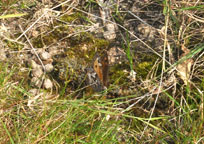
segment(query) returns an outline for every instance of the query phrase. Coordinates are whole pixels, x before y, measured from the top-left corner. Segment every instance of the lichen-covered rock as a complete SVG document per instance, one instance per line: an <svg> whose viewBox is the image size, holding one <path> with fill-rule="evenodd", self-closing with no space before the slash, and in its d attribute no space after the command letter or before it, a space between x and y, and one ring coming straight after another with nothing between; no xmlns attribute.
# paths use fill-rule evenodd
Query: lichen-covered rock
<svg viewBox="0 0 204 144"><path fill-rule="evenodd" d="M40 53L40 58L43 60L47 60L51 58L51 56L48 52L44 51L45 52Z"/></svg>
<svg viewBox="0 0 204 144"><path fill-rule="evenodd" d="M44 89L52 89L53 88L53 84L51 80L49 79L45 79L44 84L43 82L43 86L46 88Z"/></svg>
<svg viewBox="0 0 204 144"><path fill-rule="evenodd" d="M46 64L45 67L45 72L49 73L49 72L53 71L54 67L52 64Z"/></svg>
<svg viewBox="0 0 204 144"><path fill-rule="evenodd" d="M32 76L35 77L39 78L43 75L43 71L42 68L36 68L32 70Z"/></svg>
<svg viewBox="0 0 204 144"><path fill-rule="evenodd" d="M41 79L37 77L33 77L31 80L31 86L40 88L42 84L42 80Z"/></svg>

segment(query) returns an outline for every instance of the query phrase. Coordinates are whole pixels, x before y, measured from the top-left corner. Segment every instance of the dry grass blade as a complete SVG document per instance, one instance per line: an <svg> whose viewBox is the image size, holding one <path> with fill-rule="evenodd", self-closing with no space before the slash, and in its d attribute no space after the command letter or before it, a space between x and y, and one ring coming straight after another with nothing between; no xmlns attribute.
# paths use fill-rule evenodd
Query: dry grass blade
<svg viewBox="0 0 204 144"><path fill-rule="evenodd" d="M204 67L204 19L203 2L199 0L195 1L191 0L185 1L173 0L138 0L134 1L128 0L88 0L84 1L74 0L65 0L61 1L51 0L25 0L21 1L11 0L2 0L0 4L0 18L1 22L0 31L1 56L0 61L0 143L204 143L203 135L204 117L203 107L204 75L203 71Z"/></svg>

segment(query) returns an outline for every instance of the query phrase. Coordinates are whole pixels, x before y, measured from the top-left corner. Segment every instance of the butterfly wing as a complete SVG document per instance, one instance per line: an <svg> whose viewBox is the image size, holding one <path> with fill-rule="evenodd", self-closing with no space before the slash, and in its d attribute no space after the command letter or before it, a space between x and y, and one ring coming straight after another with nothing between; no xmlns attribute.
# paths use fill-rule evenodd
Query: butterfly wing
<svg viewBox="0 0 204 144"><path fill-rule="evenodd" d="M108 55L106 51L103 55L104 56L99 57L101 56L98 56L95 58L93 66L94 70L96 73L98 77L99 78L102 85L107 87L108 85L108 72L109 66Z"/></svg>
<svg viewBox="0 0 204 144"><path fill-rule="evenodd" d="M102 75L103 73L102 78L102 82L104 86L108 87L108 77L109 65L108 56L107 52L102 56L101 60L102 66Z"/></svg>

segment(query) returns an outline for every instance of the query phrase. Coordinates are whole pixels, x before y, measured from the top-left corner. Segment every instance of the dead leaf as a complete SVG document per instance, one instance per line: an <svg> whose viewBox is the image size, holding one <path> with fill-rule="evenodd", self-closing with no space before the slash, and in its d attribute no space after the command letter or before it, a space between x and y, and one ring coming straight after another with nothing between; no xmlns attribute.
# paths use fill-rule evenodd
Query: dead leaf
<svg viewBox="0 0 204 144"><path fill-rule="evenodd" d="M191 70L191 66L192 66L194 62L192 58L190 58L183 61L183 62L178 64L177 66L178 74L182 80L183 80L185 85L187 85L189 81ZM185 57L188 53L189 55L190 50L185 47L184 44L183 44L181 48L184 53L182 54L180 58L181 58Z"/></svg>

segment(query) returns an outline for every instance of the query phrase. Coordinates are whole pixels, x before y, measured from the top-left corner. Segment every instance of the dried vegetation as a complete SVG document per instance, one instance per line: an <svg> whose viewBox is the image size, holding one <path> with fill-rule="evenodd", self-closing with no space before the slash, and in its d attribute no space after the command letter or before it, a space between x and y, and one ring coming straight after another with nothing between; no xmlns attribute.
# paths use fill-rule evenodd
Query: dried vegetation
<svg viewBox="0 0 204 144"><path fill-rule="evenodd" d="M203 71L204 65L204 3L200 0L190 0L186 1L172 0L93 0L39 0L31 1L27 0L17 1L4 0L0 2L0 11L1 17L0 22L0 100L0 143L203 143L204 136L203 129L203 105L204 75ZM18 17L17 13L27 13L23 17ZM104 61L106 54L109 61L107 65Z"/></svg>

